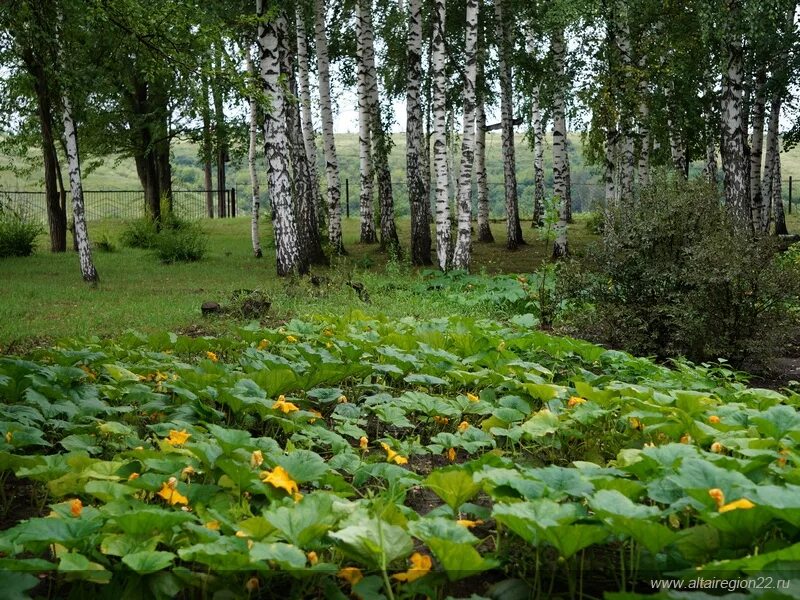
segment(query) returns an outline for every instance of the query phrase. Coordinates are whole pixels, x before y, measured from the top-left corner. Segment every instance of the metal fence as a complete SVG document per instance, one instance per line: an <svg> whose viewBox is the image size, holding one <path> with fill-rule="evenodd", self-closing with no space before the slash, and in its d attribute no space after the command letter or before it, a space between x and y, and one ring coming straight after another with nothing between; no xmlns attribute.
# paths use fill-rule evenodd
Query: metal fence
<svg viewBox="0 0 800 600"><path fill-rule="evenodd" d="M145 216L146 212L145 196L143 190L84 190L84 201L87 220L94 221L105 219L131 220ZM0 210L6 210L47 223L47 214L45 193L40 191L0 191ZM173 211L180 217L190 219L208 218L207 190L173 190ZM593 210L604 202L604 188L602 183L591 181L571 183L573 213L578 213ZM341 193L342 213L345 217L359 217L359 182L344 177ZM224 217L235 217L238 211L249 215L251 207L249 194L241 194L241 206L237 206L237 192L235 188L225 190L224 207ZM518 182L518 200L520 215L524 218L530 218L533 208L534 182L522 180ZM504 182L500 181L488 182L490 206L494 208L491 218L505 218ZM404 217L409 214L407 181L392 181L396 216ZM797 201L793 188L793 176L782 182L782 194L789 213L793 212L792 203ZM218 217L219 202L217 190L210 190L214 216ZM261 192L261 207L269 207L268 193ZM71 201L66 197L67 213L71 217ZM473 184L473 203L476 204L477 190ZM377 185L375 185L373 198L377 195Z"/></svg>
<svg viewBox="0 0 800 600"><path fill-rule="evenodd" d="M146 213L145 196L143 190L84 190L84 202L86 218L90 221L105 219L116 219L129 220L144 217ZM0 209L9 210L22 216L47 222L46 196L43 191L0 191ZM208 217L206 190L173 190L173 212L182 218L193 219ZM225 216L236 216L236 189L225 190ZM218 217L218 194L216 189L211 191L214 215ZM67 214L71 216L71 201L66 197Z"/></svg>

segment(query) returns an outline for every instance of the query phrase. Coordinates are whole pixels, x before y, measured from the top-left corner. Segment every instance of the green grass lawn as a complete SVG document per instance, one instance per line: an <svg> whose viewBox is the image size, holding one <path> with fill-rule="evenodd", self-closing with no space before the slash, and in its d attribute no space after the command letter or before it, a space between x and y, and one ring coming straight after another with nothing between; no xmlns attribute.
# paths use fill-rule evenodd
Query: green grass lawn
<svg viewBox="0 0 800 600"><path fill-rule="evenodd" d="M234 289L261 289L274 301L271 313L274 322L309 313L339 314L355 309L395 316L439 316L453 310L444 295L419 289L420 274L404 260L387 264L387 258L376 245L365 246L357 243L359 226L357 218L344 221L344 237L349 256L335 259L331 267L313 269L313 273L326 276L327 284L316 287L307 278L283 279L276 277L274 251L269 247L273 235L265 223L261 232L266 254L260 261L251 256L248 218L203 221L210 238L208 258L198 263L163 265L148 251L121 247L118 240L125 224L108 220L90 225L90 237L95 241L106 235L118 248L114 253L95 251L94 255L101 282L94 290L81 281L76 253L54 255L47 252L47 238L41 235L35 256L0 260L0 347L0 351L11 351L74 336L112 336L131 328L146 332L201 327L202 331L214 332L231 326L227 321L200 319L200 304L207 299L224 303ZM505 223L492 223L496 244L474 244L473 272L531 272L549 256L551 246L525 223L526 246L515 252L505 250ZM571 248L578 253L592 238L581 216L570 229ZM370 304L362 303L346 283L349 279L365 283L370 296ZM407 245L410 223L402 218L397 221L402 242Z"/></svg>

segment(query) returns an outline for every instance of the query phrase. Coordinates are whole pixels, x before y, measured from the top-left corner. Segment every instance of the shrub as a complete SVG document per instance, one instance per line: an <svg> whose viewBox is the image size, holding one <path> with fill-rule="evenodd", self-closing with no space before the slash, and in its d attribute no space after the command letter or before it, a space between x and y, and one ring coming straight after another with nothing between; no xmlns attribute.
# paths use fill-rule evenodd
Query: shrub
<svg viewBox="0 0 800 600"><path fill-rule="evenodd" d="M16 256L29 256L34 252L36 237L44 231L40 223L24 217L19 216L11 212L0 210L0 258Z"/></svg>
<svg viewBox="0 0 800 600"><path fill-rule="evenodd" d="M604 241L589 249L582 263L567 262L560 270L559 294L573 301L581 301L586 309L577 323L578 327L609 344L637 354L654 355L660 358L685 356L695 361L724 356L738 366L751 359L764 359L780 348L795 319L793 310L800 287L800 265L779 258L772 238L753 238L733 227L725 207L720 202L717 190L701 181L674 180L661 175L632 202L608 211Z"/></svg>
<svg viewBox="0 0 800 600"><path fill-rule="evenodd" d="M179 226L175 228L163 227L159 233L155 235L152 247L160 261L165 263L182 262L191 262L201 260L207 252L207 244L206 235L199 223L195 223L187 221L181 221Z"/></svg>
<svg viewBox="0 0 800 600"><path fill-rule="evenodd" d="M148 249L153 247L158 231L153 221L146 217L127 222L125 229L122 233L120 239L122 245L127 247Z"/></svg>
<svg viewBox="0 0 800 600"><path fill-rule="evenodd" d="M94 246L98 251L103 252L112 253L116 251L116 246L105 233L100 239L94 242Z"/></svg>

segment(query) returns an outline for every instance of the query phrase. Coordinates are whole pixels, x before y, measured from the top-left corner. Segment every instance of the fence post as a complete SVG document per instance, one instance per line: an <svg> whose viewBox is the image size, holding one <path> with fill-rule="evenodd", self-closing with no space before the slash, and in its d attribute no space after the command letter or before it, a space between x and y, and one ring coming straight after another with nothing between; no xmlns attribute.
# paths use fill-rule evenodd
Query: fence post
<svg viewBox="0 0 800 600"><path fill-rule="evenodd" d="M788 211L790 215L792 212L792 192L793 180L792 176L789 176L789 182L788 203Z"/></svg>
<svg viewBox="0 0 800 600"><path fill-rule="evenodd" d="M230 192L230 217L235 219L236 215L236 189L231 187Z"/></svg>
<svg viewBox="0 0 800 600"><path fill-rule="evenodd" d="M349 178L345 178L345 185L346 207L346 218L350 218L349 196Z"/></svg>

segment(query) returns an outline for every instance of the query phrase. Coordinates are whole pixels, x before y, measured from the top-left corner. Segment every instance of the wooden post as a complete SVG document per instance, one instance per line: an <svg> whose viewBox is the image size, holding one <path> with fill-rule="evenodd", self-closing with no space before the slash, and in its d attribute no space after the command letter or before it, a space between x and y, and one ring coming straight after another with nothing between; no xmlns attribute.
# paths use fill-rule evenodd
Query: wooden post
<svg viewBox="0 0 800 600"><path fill-rule="evenodd" d="M788 213L791 214L792 212L792 192L793 180L792 176L789 176L788 200Z"/></svg>
<svg viewBox="0 0 800 600"><path fill-rule="evenodd" d="M346 207L346 218L348 218L348 220L350 216L349 197L349 178L345 178L345 185Z"/></svg>
<svg viewBox="0 0 800 600"><path fill-rule="evenodd" d="M230 217L235 219L236 215L236 189L231 187L230 192Z"/></svg>

